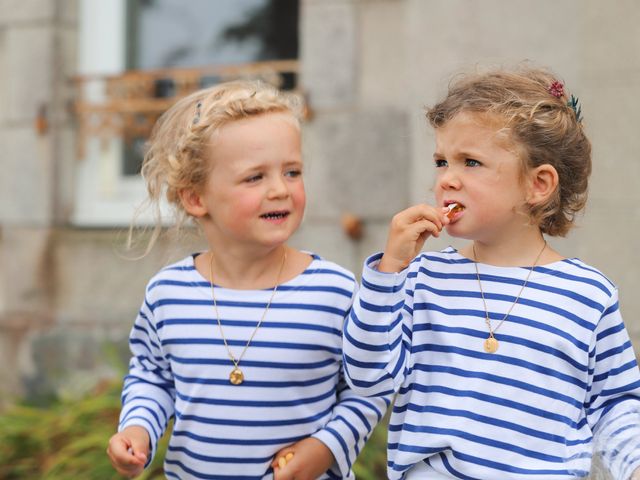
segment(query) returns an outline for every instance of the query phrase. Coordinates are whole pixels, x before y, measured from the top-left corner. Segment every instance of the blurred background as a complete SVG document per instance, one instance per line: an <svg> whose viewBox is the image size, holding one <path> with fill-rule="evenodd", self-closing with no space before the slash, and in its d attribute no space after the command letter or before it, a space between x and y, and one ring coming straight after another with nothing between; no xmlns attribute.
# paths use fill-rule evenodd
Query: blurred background
<svg viewBox="0 0 640 480"><path fill-rule="evenodd" d="M103 457L105 440L115 428L117 389L126 364L128 335L149 277L165 264L204 247L195 235L177 240L167 235L146 258L134 261L124 247L128 226L145 193L139 170L144 142L155 119L178 98L202 87L233 78L258 77L304 96L307 110L303 131L308 207L303 225L292 244L320 254L358 273L365 256L383 248L390 216L413 203L431 200L433 136L424 119L423 108L443 97L451 75L480 66L509 66L526 61L552 69L580 99L586 128L593 144L594 167L587 210L569 237L550 241L563 255L578 257L602 270L620 287L622 312L636 349L640 348L640 258L636 251L640 232L640 121L640 3L634 0L537 0L107 0L0 0L0 411L15 411L15 403L42 410L22 410L21 425L0 418L0 431L42 423L42 439L54 430L41 421L45 412L58 422L70 408L81 415L80 401L108 397L104 405L94 401L91 418L66 417L67 427L79 429L72 436L82 436L96 421L104 430L93 435ZM36 459L48 463L48 474L14 476L0 469L0 478L53 478L51 457ZM459 244L446 236L428 244L429 249ZM137 226L149 225L150 217L143 214L135 220ZM94 478L86 473L58 478ZM383 478L363 471L358 478Z"/></svg>

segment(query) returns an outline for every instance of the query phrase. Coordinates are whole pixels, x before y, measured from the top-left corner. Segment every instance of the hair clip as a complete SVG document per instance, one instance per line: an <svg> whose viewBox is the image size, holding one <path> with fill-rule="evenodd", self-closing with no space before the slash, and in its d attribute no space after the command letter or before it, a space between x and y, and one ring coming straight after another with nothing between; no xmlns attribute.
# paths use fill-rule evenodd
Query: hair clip
<svg viewBox="0 0 640 480"><path fill-rule="evenodd" d="M193 123L194 125L198 123L200 119L201 113L202 101L198 101L196 105L196 111L195 115L193 119Z"/></svg>
<svg viewBox="0 0 640 480"><path fill-rule="evenodd" d="M567 101L567 106L571 108L574 112L576 119L577 122L580 123L582 122L581 107L580 107L578 98L576 97L572 94L568 102Z"/></svg>
<svg viewBox="0 0 640 480"><path fill-rule="evenodd" d="M559 98L564 94L564 86L561 82L557 81L554 81L548 88L549 93L554 96L554 97Z"/></svg>

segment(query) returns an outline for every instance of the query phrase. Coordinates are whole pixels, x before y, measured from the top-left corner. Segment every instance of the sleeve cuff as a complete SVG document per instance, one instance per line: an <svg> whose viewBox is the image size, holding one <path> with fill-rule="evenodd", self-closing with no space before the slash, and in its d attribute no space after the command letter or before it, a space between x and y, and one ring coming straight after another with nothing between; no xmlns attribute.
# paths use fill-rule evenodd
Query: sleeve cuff
<svg viewBox="0 0 640 480"><path fill-rule="evenodd" d="M381 272L376 269L383 254L377 253L365 259L362 275L363 287L380 292L392 293L401 290L407 277L409 270L409 266L399 272Z"/></svg>
<svg viewBox="0 0 640 480"><path fill-rule="evenodd" d="M149 454L146 462L144 468L146 469L152 461L155 456L158 442L159 439L155 437L155 434L152 429L149 428L149 425L139 419L133 419L124 422L120 424L118 428L118 432L122 432L125 428L133 426L139 426L145 429L149 436Z"/></svg>
<svg viewBox="0 0 640 480"><path fill-rule="evenodd" d="M334 466L337 466L339 473L342 478L347 478L351 469L351 463L348 457L348 448L344 441L335 430L329 427L326 427L313 434L312 437L316 438L326 445L332 453L335 459Z"/></svg>

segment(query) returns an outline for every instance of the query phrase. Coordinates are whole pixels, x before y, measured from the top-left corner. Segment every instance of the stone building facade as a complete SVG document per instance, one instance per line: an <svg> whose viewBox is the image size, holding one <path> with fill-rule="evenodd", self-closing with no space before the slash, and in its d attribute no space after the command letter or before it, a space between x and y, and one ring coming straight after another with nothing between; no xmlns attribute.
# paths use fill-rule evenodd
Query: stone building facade
<svg viewBox="0 0 640 480"><path fill-rule="evenodd" d="M557 71L582 101L586 125L594 147L594 170L588 209L568 238L551 241L562 252L601 267L620 288L622 311L636 346L640 349L640 296L634 294L640 279L640 261L636 249L640 228L640 137L638 131L640 68L640 4L632 0L605 3L594 0L519 2L500 0L301 0L300 27L300 78L314 115L303 126L308 208L304 224L292 243L334 260L357 272L365 255L383 248L390 216L414 202L430 200L432 138L421 109L444 94L449 76L471 65L510 65L527 59ZM163 264L203 247L194 237L178 242L164 240L143 260L124 259L121 248L126 222L103 225L78 222L78 211L87 211L78 195L83 165L76 148L77 122L72 110L75 92L70 81L78 73L83 21L78 0L0 0L0 365L0 389L4 394L40 396L52 392L72 394L89 386L100 377L119 374L112 357L124 358L127 336L149 277ZM346 212L363 221L364 235L359 241L349 238L340 222ZM431 243L432 249L457 241L446 237Z"/></svg>

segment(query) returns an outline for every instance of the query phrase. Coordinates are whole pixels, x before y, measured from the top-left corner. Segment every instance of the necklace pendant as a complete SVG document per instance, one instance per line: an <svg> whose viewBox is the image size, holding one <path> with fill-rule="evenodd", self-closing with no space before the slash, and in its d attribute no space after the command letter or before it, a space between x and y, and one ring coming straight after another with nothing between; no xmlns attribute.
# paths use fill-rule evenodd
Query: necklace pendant
<svg viewBox="0 0 640 480"><path fill-rule="evenodd" d="M483 345L485 352L490 353L495 353L498 349L499 345L497 340L494 336L490 336L484 341Z"/></svg>
<svg viewBox="0 0 640 480"><path fill-rule="evenodd" d="M235 385L239 385L243 383L244 379L244 375L242 371L237 367L235 367L231 372L229 376L229 380L231 384Z"/></svg>

